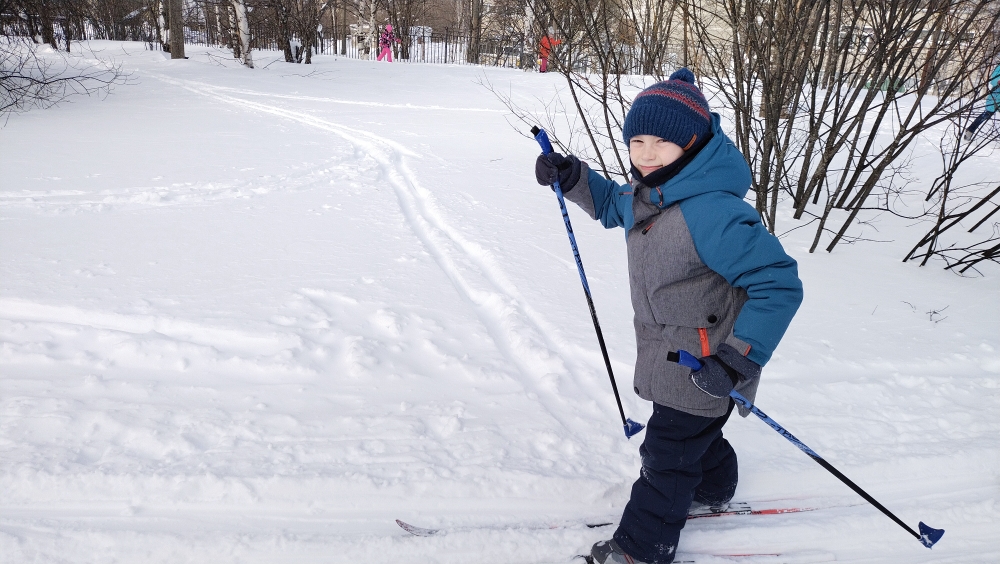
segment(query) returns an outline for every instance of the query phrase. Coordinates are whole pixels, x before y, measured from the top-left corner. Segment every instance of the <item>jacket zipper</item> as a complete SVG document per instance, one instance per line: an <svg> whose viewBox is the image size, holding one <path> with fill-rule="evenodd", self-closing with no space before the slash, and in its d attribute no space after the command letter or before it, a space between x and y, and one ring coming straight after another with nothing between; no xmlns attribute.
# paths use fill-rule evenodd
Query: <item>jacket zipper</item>
<svg viewBox="0 0 1000 564"><path fill-rule="evenodd" d="M702 357L706 357L711 355L711 350L708 337L707 328L698 328L699 338L700 340Z"/></svg>

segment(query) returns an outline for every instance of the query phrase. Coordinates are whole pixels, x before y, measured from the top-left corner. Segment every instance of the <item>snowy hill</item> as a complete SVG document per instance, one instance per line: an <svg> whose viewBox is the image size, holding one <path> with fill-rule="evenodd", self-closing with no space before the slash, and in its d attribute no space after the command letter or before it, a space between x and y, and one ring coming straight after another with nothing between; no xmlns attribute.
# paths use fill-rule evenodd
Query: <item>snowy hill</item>
<svg viewBox="0 0 1000 564"><path fill-rule="evenodd" d="M506 108L478 82L483 73L527 104L561 86L559 76L472 67L373 63L319 56L311 67L274 62L255 52L258 70L235 68L222 53L194 48L188 61L171 61L139 44L106 42L90 46L133 73L134 85L118 87L107 99L88 98L11 117L0 133L0 556L2 562L423 562L564 563L613 531L582 524L617 520L639 468L639 436L625 440L555 198L532 178L537 146L508 125ZM807 514L694 520L682 534L682 553L782 553L738 562L999 562L1000 550L1000 272L990 264L975 278L899 261L918 236L903 220L880 218L879 239L809 255L810 232L792 231L781 239L799 263L806 300L764 375L757 404L904 520L946 529L945 539L929 551L760 421L733 417L725 430L741 458L738 499L762 506L823 507ZM570 210L627 415L644 422L652 408L629 392L634 350L624 237ZM421 525L459 528L447 536L417 539L396 527L396 517Z"/></svg>

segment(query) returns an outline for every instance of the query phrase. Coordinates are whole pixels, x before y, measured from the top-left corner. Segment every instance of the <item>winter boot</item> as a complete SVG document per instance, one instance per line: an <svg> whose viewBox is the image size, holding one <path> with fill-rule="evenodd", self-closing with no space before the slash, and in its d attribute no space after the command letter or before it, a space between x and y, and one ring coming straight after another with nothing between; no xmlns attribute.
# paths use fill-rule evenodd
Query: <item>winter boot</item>
<svg viewBox="0 0 1000 564"><path fill-rule="evenodd" d="M609 540L605 541L601 541L593 545L590 555L585 557L587 564L647 564L643 562L633 558L621 550L621 549L614 540Z"/></svg>

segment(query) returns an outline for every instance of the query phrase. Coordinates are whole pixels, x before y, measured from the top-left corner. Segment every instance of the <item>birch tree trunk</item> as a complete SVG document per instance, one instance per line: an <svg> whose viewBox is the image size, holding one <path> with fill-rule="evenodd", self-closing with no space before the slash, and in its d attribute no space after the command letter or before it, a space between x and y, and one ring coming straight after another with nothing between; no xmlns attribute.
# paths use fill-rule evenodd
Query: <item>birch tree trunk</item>
<svg viewBox="0 0 1000 564"><path fill-rule="evenodd" d="M155 14L155 20L157 37L160 47L164 51L169 52L169 31L167 23L165 19L166 7L163 0L155 0L154 4Z"/></svg>
<svg viewBox="0 0 1000 564"><path fill-rule="evenodd" d="M237 39L240 47L239 51L241 63L248 68L254 68L250 48L250 34L248 16L245 0L231 0L232 5L237 18Z"/></svg>
<svg viewBox="0 0 1000 564"><path fill-rule="evenodd" d="M369 19L369 32L370 52L371 54L369 58L376 58L378 53L378 46L379 32L375 25L375 13L376 7L375 0L371 0L370 4Z"/></svg>

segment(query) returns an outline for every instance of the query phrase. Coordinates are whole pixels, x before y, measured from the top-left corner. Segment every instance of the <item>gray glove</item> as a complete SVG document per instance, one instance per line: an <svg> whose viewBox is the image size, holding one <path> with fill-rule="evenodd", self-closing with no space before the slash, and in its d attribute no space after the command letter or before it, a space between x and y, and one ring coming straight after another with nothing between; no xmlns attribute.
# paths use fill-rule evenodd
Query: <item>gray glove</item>
<svg viewBox="0 0 1000 564"><path fill-rule="evenodd" d="M691 380L700 389L708 395L719 398L728 397L731 391L738 385L747 381L759 378L761 373L761 366L742 355L730 345L723 343L718 348L716 354L700 358L702 369L691 372Z"/></svg>

